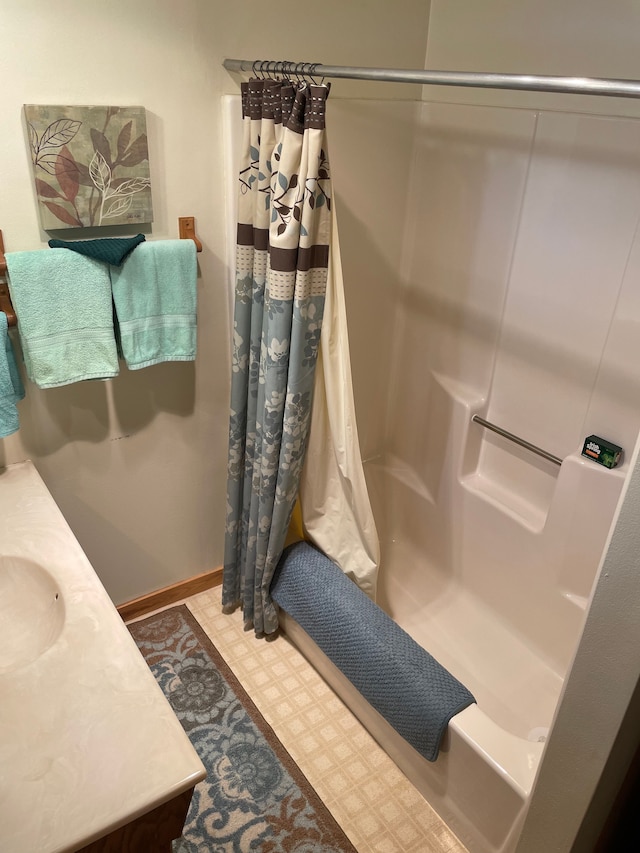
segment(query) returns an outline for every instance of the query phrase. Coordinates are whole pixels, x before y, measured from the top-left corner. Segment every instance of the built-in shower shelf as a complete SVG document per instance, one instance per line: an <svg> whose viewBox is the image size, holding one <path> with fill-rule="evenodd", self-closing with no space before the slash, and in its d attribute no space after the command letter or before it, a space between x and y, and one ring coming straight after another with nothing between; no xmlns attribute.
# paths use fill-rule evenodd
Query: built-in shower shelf
<svg viewBox="0 0 640 853"><path fill-rule="evenodd" d="M510 489L506 488L498 482L477 472L462 478L462 485L470 493L490 504L532 532L539 533L544 527L547 516L547 510L527 501L519 494Z"/></svg>
<svg viewBox="0 0 640 853"><path fill-rule="evenodd" d="M432 370L431 374L436 381L450 397L453 400L463 405L469 409L476 410L483 406L485 400L482 394L475 388L459 380L438 371Z"/></svg>

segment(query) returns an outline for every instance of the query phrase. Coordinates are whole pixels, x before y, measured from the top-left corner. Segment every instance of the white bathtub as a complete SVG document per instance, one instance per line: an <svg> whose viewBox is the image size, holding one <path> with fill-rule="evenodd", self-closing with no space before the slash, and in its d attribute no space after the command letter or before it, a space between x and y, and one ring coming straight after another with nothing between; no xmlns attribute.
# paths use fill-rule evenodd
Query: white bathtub
<svg viewBox="0 0 640 853"><path fill-rule="evenodd" d="M0 469L0 850L4 853L71 853L189 790L206 775L202 764L93 569L34 466L27 462Z"/></svg>
<svg viewBox="0 0 640 853"><path fill-rule="evenodd" d="M484 414L483 401L440 376L433 376L424 442L431 450L419 472L391 456L367 462L365 468L382 550L377 603L472 692L478 702L452 719L444 747L435 763L427 762L388 726L297 625L284 615L283 628L355 713L472 853L510 853L514 848L565 677L580 636L590 593L625 473L605 469L574 454L557 467L530 457L471 423L473 413ZM516 466L515 480L525 486L517 491L508 488L508 466Z"/></svg>

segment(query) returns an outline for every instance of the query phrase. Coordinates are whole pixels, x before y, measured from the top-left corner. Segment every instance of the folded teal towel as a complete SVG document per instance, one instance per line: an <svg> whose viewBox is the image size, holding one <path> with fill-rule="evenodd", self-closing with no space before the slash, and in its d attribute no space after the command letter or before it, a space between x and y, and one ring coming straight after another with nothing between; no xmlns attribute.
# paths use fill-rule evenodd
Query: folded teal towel
<svg viewBox="0 0 640 853"><path fill-rule="evenodd" d="M66 241L55 239L50 239L47 244L52 248L65 248L112 265L120 266L128 255L141 243L145 241L145 237L142 233L132 238L105 238L92 240Z"/></svg>
<svg viewBox="0 0 640 853"><path fill-rule="evenodd" d="M10 294L19 320L18 328L28 377L41 388L51 388L87 379L108 378L118 375L119 367L114 332L109 267L100 262L62 248L48 251L6 253Z"/></svg>
<svg viewBox="0 0 640 853"><path fill-rule="evenodd" d="M175 240L151 241L141 243L119 268L111 268L110 273L121 350L128 367L135 370L165 361L190 361L196 358L196 292L197 276L196 245L191 239Z"/></svg>
<svg viewBox="0 0 640 853"><path fill-rule="evenodd" d="M8 331L7 316L0 311L0 438L6 437L19 429L19 418L16 403L23 399L25 395L24 387L18 369L12 343Z"/></svg>

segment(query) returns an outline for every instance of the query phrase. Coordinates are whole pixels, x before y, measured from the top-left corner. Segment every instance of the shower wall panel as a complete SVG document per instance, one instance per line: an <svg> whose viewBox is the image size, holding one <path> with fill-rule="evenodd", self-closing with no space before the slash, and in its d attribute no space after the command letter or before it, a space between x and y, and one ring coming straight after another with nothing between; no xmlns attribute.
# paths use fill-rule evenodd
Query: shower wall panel
<svg viewBox="0 0 640 853"><path fill-rule="evenodd" d="M330 155L345 283L345 296L349 321L350 346L360 442L363 458L371 458L380 454L383 447L390 375L391 348L394 337L395 305L402 288L403 247L411 165L411 155L419 101L328 100L328 114Z"/></svg>
<svg viewBox="0 0 640 853"><path fill-rule="evenodd" d="M560 457L579 455L585 436L594 432L630 450L640 428L640 406L636 401L640 301L635 286L640 256L636 231L640 212L640 120L462 105L425 103L417 123L402 262L402 285L397 292L385 451L395 464L409 468L432 494L433 449L441 446L449 427L432 395L438 382L447 384L490 420ZM537 530L543 526L556 486L558 469L474 425L468 449L461 474L478 473L495 494L513 492L512 508Z"/></svg>
<svg viewBox="0 0 640 853"><path fill-rule="evenodd" d="M640 212L640 122L560 113L543 113L539 116L532 156L486 418L562 458L580 452L585 435L591 433L587 415L616 308ZM542 472L530 454L513 454L513 445L494 439L484 442L480 467L489 479L527 498L544 516L553 497L556 470ZM638 427L638 411L636 406L631 426L621 412L599 421L603 437L618 443L633 444Z"/></svg>
<svg viewBox="0 0 640 853"><path fill-rule="evenodd" d="M421 475L430 452L424 437L433 434L432 402L433 376L441 377L468 399L484 398L488 394L523 196L536 117L531 113L513 110L466 108L444 104L424 104L416 131L404 257L404 287L397 294L397 323L391 396L388 450L395 458ZM437 429L448 434L448 423L437 417Z"/></svg>
<svg viewBox="0 0 640 853"><path fill-rule="evenodd" d="M640 302L637 285L640 261L637 228L640 211L640 120L441 103L424 103L416 119L400 272L395 293L377 305L376 322L393 336L381 336L373 372L371 342L352 311L350 318L359 422L375 437L379 464L411 490L419 506L401 535L382 499L375 498L383 550L382 591L398 537L411 541L413 581L404 583L420 608L420 596L446 582L459 583L529 643L554 672L563 675L575 647L627 467L609 471L579 455L585 435L595 432L631 450L640 428L640 398L634 391L638 384ZM563 458L562 469L470 421L475 413ZM374 417L386 398L386 431Z"/></svg>

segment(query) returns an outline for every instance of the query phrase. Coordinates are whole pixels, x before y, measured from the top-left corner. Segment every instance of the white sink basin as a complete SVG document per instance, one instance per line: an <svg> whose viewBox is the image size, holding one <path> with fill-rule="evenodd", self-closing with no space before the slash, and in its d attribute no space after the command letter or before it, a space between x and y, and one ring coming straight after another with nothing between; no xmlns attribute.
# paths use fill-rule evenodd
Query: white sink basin
<svg viewBox="0 0 640 853"><path fill-rule="evenodd" d="M3 555L0 559L0 673L10 672L33 662L55 642L63 627L65 614L64 604L58 585L52 575L36 563L23 557Z"/></svg>
<svg viewBox="0 0 640 853"><path fill-rule="evenodd" d="M80 850L187 791L206 776L206 770L89 561L33 464L25 461L0 470L0 853L68 853Z"/></svg>

